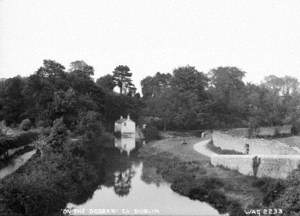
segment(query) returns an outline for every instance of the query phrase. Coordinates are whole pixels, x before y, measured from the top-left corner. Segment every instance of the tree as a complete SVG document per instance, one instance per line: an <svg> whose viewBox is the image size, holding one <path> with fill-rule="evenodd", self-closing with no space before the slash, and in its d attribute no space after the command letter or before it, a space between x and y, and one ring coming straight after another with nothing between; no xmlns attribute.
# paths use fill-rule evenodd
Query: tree
<svg viewBox="0 0 300 216"><path fill-rule="evenodd" d="M247 105L245 101L245 95L246 91L245 84L242 80L246 73L235 67L219 67L210 71L210 86L209 91L212 97L212 102L211 106L212 116L214 116L214 122L218 125L222 127L233 126L244 126L242 122L247 121L247 117L246 113L247 109Z"/></svg>
<svg viewBox="0 0 300 216"><path fill-rule="evenodd" d="M94 70L92 66L89 65L83 61L75 61L70 64L70 67L68 76L68 80L71 86L75 91L76 92L80 94L89 94L94 86L95 84L91 76L94 74Z"/></svg>
<svg viewBox="0 0 300 216"><path fill-rule="evenodd" d="M208 78L202 73L198 71L193 67L189 66L179 67L173 71L173 75L157 73L154 77L147 77L142 81L143 99L146 101L147 107L144 111L148 116L158 117L162 120L164 131L168 128L179 129L185 129L200 128L207 124L207 113L208 115L207 104L208 96L206 91L208 84Z"/></svg>
<svg viewBox="0 0 300 216"><path fill-rule="evenodd" d="M65 67L59 63L53 60L44 60L43 62L43 66L38 69L36 73L37 76L44 81L49 82L50 85L52 89L66 89L66 79L67 75L65 71Z"/></svg>
<svg viewBox="0 0 300 216"><path fill-rule="evenodd" d="M130 70L128 66L124 65L120 65L116 67L113 72L113 78L115 85L119 87L120 89L120 94L127 93L130 89L134 87L134 86L131 79L132 73L129 72Z"/></svg>
<svg viewBox="0 0 300 216"><path fill-rule="evenodd" d="M145 78L141 81L142 91L144 99L147 99L151 97L155 97L162 93L165 89L170 88L170 83L172 75L168 73L166 74L162 74L164 73L157 72L154 77L149 76Z"/></svg>
<svg viewBox="0 0 300 216"><path fill-rule="evenodd" d="M18 76L5 80L4 87L3 92L1 96L2 98L0 101L2 109L1 109L0 113L0 117L5 120L8 124L14 123L18 123L22 118L25 111L25 101L24 96L22 92L25 84L25 79L24 79L19 76Z"/></svg>
<svg viewBox="0 0 300 216"><path fill-rule="evenodd" d="M89 77L93 75L94 75L94 68L82 60L76 60L78 61L71 62L69 71L72 73L76 73L80 76Z"/></svg>
<svg viewBox="0 0 300 216"><path fill-rule="evenodd" d="M276 93L277 94L283 96L289 96L293 94L294 93L296 93L299 87L299 83L297 79L293 77L290 76L278 77L274 75L270 75L266 77L265 78L263 84L265 86Z"/></svg>
<svg viewBox="0 0 300 216"><path fill-rule="evenodd" d="M290 123L294 124L299 117L299 113L298 109L300 104L299 97L299 83L297 79L293 77L287 76L282 77L278 77L274 75L269 75L271 76L267 76L262 84L262 88L266 88L269 92L269 100L272 105L269 109L269 113L267 113L267 116L270 116L270 113L273 114L273 119L269 119L269 123L272 123L273 125L280 124L290 124Z"/></svg>
<svg viewBox="0 0 300 216"><path fill-rule="evenodd" d="M115 86L114 79L112 75L108 74L108 75L103 76L97 79L96 83L98 83L96 84L106 90L111 91L113 90Z"/></svg>
<svg viewBox="0 0 300 216"><path fill-rule="evenodd" d="M195 67L190 66L186 66L184 67L180 67L174 70L173 73L173 77L171 81L171 85L173 89L177 89L179 92L183 92L188 91L195 93L199 99L204 99L201 97L206 97L205 89L206 90L207 89L209 80L207 76L203 74L203 73L196 70Z"/></svg>

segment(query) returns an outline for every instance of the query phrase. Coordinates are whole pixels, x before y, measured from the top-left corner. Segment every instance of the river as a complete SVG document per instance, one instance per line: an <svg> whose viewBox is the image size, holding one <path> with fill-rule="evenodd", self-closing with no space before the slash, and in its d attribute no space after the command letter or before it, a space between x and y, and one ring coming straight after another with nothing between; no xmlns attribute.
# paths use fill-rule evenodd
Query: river
<svg viewBox="0 0 300 216"><path fill-rule="evenodd" d="M170 183L164 181L162 177L156 173L155 167L146 167L143 163L137 156L137 145L134 138L115 139L115 147L108 152L110 161L105 167L105 178L104 183L101 183L90 198L81 203L68 203L67 208L75 215L115 215L119 214L130 215L215 215L221 215L216 210L207 203L189 199L188 197L182 196L171 190Z"/></svg>

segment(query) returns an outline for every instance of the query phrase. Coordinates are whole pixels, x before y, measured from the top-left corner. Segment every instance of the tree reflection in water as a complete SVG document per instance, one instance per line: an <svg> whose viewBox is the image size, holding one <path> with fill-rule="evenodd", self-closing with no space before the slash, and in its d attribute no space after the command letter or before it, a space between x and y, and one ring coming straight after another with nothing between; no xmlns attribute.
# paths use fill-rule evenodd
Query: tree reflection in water
<svg viewBox="0 0 300 216"><path fill-rule="evenodd" d="M158 187L160 186L163 181L164 183L164 181L161 175L157 173L157 169L154 167L149 166L147 163L143 163L142 171L142 175L141 178L145 183L150 184L154 184Z"/></svg>
<svg viewBox="0 0 300 216"><path fill-rule="evenodd" d="M107 147L100 152L106 156L102 166L97 168L104 172L104 180L99 182L99 184L101 189L94 191L85 202L77 203L72 202L67 205L68 208L85 209L96 209L100 208L113 209L128 209L133 212L136 209L142 209L147 208L158 209L164 215L168 214L171 215L179 214L186 215L190 213L189 215L206 215L203 213L212 213L208 215L219 215L217 211L205 203L202 203L179 195L172 191L168 182L164 181L162 177L151 164L144 161L137 157L137 148L131 150L129 155L125 150L121 151L118 147L110 148ZM119 146L129 147L130 145L120 145ZM109 146L114 146L113 144Z"/></svg>
<svg viewBox="0 0 300 216"><path fill-rule="evenodd" d="M117 172L113 175L115 175L114 184L114 189L115 193L119 195L120 196L125 196L129 194L131 186L131 180L135 173L132 169L131 166L130 168L122 172Z"/></svg>
<svg viewBox="0 0 300 216"><path fill-rule="evenodd" d="M113 187L116 194L121 197L129 194L131 187L131 181L135 173L132 167L135 164L139 164L140 162L136 155L136 148L135 150L136 145L134 137L125 137L127 138L115 139L115 145L114 143L115 148L107 149L104 151L107 156L108 160L107 158L105 165L105 181L104 186L109 187Z"/></svg>

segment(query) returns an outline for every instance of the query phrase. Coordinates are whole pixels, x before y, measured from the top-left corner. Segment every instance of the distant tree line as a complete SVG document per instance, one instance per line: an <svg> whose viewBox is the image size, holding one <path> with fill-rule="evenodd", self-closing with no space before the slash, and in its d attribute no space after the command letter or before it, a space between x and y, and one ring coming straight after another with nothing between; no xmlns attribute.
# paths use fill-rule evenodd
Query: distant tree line
<svg viewBox="0 0 300 216"><path fill-rule="evenodd" d="M34 73L28 77L22 77L18 76L0 81L0 120L5 120L8 125L14 125L18 124L24 119L29 119L37 126L51 126L54 120L63 117L64 122L70 129L74 129L79 124L79 120L88 112L94 112L98 114L105 127L111 129L114 121L122 115L130 114L134 120L138 119L142 104L139 95L135 93L135 87L132 83L130 70L128 66L119 66L115 68L112 75L107 75L98 79L96 83L93 79L94 71L93 67L87 64L83 61L75 61L71 63L68 70L61 64L52 60L44 60L42 66ZM120 94L113 92L115 86L120 87Z"/></svg>
<svg viewBox="0 0 300 216"><path fill-rule="evenodd" d="M136 88L132 82L130 68L125 65L118 65L111 73L101 77L94 81L92 77L94 73L94 68L83 61L73 61L67 70L63 65L52 60L44 60L43 65L34 73L28 77L22 77L18 76L0 81L0 120L5 120L9 125L18 124L24 119L30 119L36 126L50 126L55 119L63 117L65 124L71 129L75 128L80 118L89 111L96 112L106 128L112 129L114 121L121 115L130 114L136 121L141 120L147 123L151 122L161 129L200 129L268 126L287 124L299 125L298 121L300 113L299 83L297 79L289 76L279 77L272 75L268 76L259 84L245 83L243 79L247 73L235 67L220 67L213 69L207 73L199 72L195 67L187 66L176 68L172 74L159 72L152 76L148 76L141 81L142 97L136 92ZM118 94L113 90L119 89Z"/></svg>
<svg viewBox="0 0 300 216"><path fill-rule="evenodd" d="M279 77L272 75L265 77L264 81L259 85L243 82L246 72L234 67L220 67L213 69L207 74L198 71L192 66L178 67L171 73L157 73L153 76L148 76L141 81L143 99L146 105L143 114L148 121L152 122L162 129L198 129L221 128L244 127L272 126L286 124L292 124L297 126L300 113L300 101L299 83L297 79L289 76Z"/></svg>

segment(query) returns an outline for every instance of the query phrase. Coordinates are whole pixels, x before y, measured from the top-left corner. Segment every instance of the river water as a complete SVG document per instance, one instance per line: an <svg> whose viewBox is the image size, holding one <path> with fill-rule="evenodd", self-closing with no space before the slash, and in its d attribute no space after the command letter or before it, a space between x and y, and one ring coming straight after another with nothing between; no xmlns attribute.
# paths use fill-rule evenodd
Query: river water
<svg viewBox="0 0 300 216"><path fill-rule="evenodd" d="M110 162L105 167L105 178L104 183L101 183L90 198L79 204L70 203L66 206L75 215L144 215L221 215L212 207L206 203L190 199L171 190L169 183L163 180L161 176L156 173L155 167L147 167L137 156L137 152L136 143L134 138L115 139L115 147L109 153Z"/></svg>

